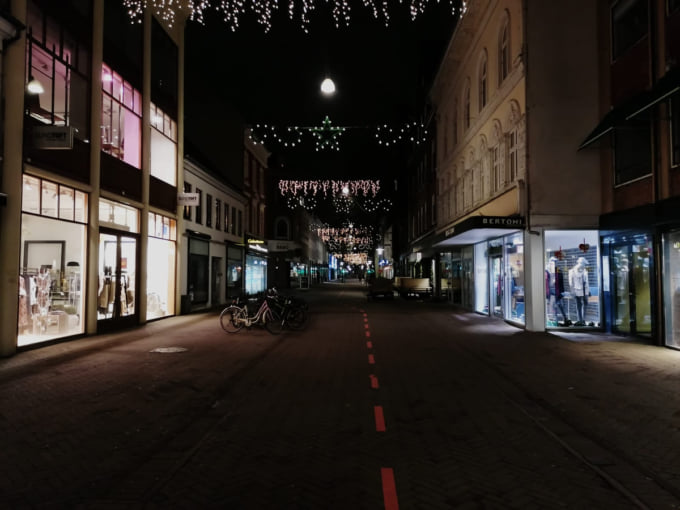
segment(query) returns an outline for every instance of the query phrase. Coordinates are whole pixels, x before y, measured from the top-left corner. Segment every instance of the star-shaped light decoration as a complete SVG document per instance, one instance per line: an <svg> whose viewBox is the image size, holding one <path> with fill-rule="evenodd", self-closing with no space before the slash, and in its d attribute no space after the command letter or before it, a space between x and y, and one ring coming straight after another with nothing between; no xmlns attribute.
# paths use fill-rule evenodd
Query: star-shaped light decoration
<svg viewBox="0 0 680 510"><path fill-rule="evenodd" d="M314 136L316 140L316 149L317 151L329 148L330 149L339 150L339 138L345 130L347 128L341 127L333 127L331 121L327 115L321 126L309 128L309 130Z"/></svg>

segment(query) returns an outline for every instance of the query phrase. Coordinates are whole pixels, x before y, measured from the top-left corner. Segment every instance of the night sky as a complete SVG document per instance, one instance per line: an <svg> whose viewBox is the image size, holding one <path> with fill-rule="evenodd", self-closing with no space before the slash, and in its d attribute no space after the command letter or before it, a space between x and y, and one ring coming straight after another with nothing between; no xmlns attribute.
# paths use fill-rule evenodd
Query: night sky
<svg viewBox="0 0 680 510"><path fill-rule="evenodd" d="M220 160L214 149L221 145L215 136L226 118L238 116L246 125L265 124L280 126L319 126L327 115L334 126L354 127L341 136L340 151L316 151L313 141L297 149L269 146L276 155L275 163L283 165L289 178L384 178L394 174L394 165L403 160L403 152L382 148L374 141L372 127L386 123L399 127L409 121L419 120L435 73L456 22L449 4L432 2L423 13L411 22L407 3L390 2L390 23L387 28L358 2L350 2L352 9L350 25L336 28L330 10L324 2L319 2L305 34L298 20L290 20L285 9L274 17L270 33L265 33L251 12L244 15L235 33L217 16L208 17L203 25L189 22L186 40L186 114L187 136L193 145L213 161ZM320 83L327 74L336 82L337 93L329 99L319 92Z"/></svg>

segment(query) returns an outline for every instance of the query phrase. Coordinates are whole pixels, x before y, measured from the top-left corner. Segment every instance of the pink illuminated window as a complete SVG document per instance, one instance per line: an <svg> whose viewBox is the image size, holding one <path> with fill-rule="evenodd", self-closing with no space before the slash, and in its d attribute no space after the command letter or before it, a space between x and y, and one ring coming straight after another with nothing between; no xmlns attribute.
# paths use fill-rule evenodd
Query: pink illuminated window
<svg viewBox="0 0 680 510"><path fill-rule="evenodd" d="M137 168L141 168L141 94L128 82L104 63L102 67L102 88L103 92L101 133L102 151L115 157Z"/></svg>

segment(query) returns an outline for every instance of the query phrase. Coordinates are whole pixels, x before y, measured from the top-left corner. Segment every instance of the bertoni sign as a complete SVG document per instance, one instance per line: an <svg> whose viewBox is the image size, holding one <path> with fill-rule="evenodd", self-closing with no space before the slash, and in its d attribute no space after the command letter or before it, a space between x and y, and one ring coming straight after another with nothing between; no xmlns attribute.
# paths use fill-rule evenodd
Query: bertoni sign
<svg viewBox="0 0 680 510"><path fill-rule="evenodd" d="M525 227L525 221L524 217L514 216L507 217L503 216L473 216L446 230L444 235L447 237L474 229L481 228L515 228L520 229Z"/></svg>

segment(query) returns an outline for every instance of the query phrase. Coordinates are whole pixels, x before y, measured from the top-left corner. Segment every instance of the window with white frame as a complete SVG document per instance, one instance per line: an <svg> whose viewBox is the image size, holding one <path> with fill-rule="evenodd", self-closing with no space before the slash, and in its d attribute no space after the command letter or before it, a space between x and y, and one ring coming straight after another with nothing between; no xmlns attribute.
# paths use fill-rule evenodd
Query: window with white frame
<svg viewBox="0 0 680 510"><path fill-rule="evenodd" d="M176 184L177 164L177 123L159 108L151 102L151 113L150 117L151 123L151 167L150 171L151 175L173 186Z"/></svg>
<svg viewBox="0 0 680 510"><path fill-rule="evenodd" d="M491 168L493 186L492 190L494 193L499 191L503 184L501 169L500 147L497 145L490 150Z"/></svg>
<svg viewBox="0 0 680 510"><path fill-rule="evenodd" d="M507 178L508 182L514 182L517 180L518 164L518 146L517 141L518 137L516 128L507 134L508 160L508 174Z"/></svg>

